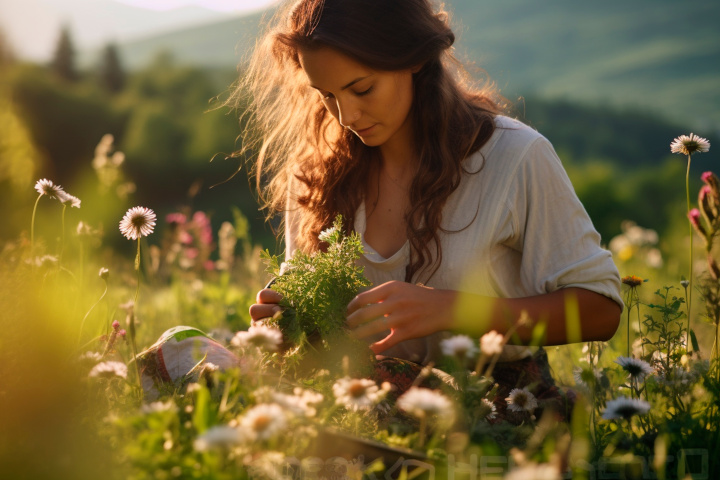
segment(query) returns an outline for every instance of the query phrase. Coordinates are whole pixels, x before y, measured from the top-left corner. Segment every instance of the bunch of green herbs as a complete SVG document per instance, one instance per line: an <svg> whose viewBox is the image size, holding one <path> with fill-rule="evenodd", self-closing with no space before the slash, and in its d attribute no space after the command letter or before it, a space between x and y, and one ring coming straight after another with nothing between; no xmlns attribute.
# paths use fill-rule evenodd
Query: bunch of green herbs
<svg viewBox="0 0 720 480"><path fill-rule="evenodd" d="M357 265L356 260L364 253L359 234L355 232L348 235L343 234L343 217L338 214L332 227L323 231L318 238L328 244L327 250L308 254L298 251L282 268L279 258L264 251L263 258L268 266L268 271L276 277L272 288L283 296L280 304L284 309L282 314L274 317L270 322L281 329L286 340L295 345L301 344L305 339L318 340L325 347L335 338L344 336L347 304L364 288L371 284L364 275L363 268Z"/></svg>

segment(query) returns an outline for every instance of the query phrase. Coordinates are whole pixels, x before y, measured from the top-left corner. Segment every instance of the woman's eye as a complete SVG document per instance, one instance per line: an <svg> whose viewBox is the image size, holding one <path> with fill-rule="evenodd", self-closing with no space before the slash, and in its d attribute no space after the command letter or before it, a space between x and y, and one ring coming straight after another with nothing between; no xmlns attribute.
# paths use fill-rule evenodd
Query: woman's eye
<svg viewBox="0 0 720 480"><path fill-rule="evenodd" d="M334 95L331 93L321 93L321 96L325 99L329 99L334 98Z"/></svg>
<svg viewBox="0 0 720 480"><path fill-rule="evenodd" d="M358 96L363 96L368 94L372 91L373 87L369 87L369 88L363 91L354 93Z"/></svg>

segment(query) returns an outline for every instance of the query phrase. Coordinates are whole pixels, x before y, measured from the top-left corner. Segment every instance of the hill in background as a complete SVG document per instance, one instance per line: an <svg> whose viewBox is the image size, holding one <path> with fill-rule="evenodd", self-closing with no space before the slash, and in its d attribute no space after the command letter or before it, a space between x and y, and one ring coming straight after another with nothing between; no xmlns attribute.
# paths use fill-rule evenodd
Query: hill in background
<svg viewBox="0 0 720 480"><path fill-rule="evenodd" d="M579 2L573 0L496 2L472 0L448 0L446 4L458 37L456 45L460 57L485 70L509 99L527 95L567 99L589 104L638 109L661 115L697 130L720 130L720 2L655 0ZM160 49L171 52L178 62L209 68L236 68L251 49L260 28L263 14L254 14L122 44L121 52L127 67L138 68L147 65Z"/></svg>

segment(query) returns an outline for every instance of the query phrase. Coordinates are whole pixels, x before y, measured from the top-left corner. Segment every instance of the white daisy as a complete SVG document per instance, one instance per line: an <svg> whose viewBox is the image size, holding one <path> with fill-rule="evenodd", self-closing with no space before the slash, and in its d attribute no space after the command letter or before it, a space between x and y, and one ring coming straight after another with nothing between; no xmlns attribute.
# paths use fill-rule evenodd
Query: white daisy
<svg viewBox="0 0 720 480"><path fill-rule="evenodd" d="M153 233L156 223L157 217L154 211L146 207L138 206L128 210L119 225L120 231L124 236L131 240L135 240Z"/></svg>
<svg viewBox="0 0 720 480"><path fill-rule="evenodd" d="M707 139L697 136L692 133L688 136L686 135L682 135L674 139L670 146L671 146L671 153L679 153L685 155L691 155L695 153L709 152L710 144Z"/></svg>
<svg viewBox="0 0 720 480"><path fill-rule="evenodd" d="M412 387L397 399L397 406L401 409L419 418L436 418L438 423L446 426L452 424L455 419L455 412L452 403L449 398L437 391L425 388Z"/></svg>
<svg viewBox="0 0 720 480"><path fill-rule="evenodd" d="M465 335L456 335L440 341L440 346L444 355L449 356L457 357L461 359L471 359L476 356L478 349L474 340Z"/></svg>
<svg viewBox="0 0 720 480"><path fill-rule="evenodd" d="M601 370L589 365L586 367L575 367L573 370L573 376L575 380L577 386L586 388L590 388L595 385L601 380L602 376Z"/></svg>
<svg viewBox="0 0 720 480"><path fill-rule="evenodd" d="M334 226L324 230L318 235L318 240L329 243L334 243L337 241L339 232L337 228Z"/></svg>
<svg viewBox="0 0 720 480"><path fill-rule="evenodd" d="M256 347L263 351L272 352L277 351L283 340L281 330L263 325L251 325L247 331L243 331L237 332L231 341L231 345L240 348Z"/></svg>
<svg viewBox="0 0 720 480"><path fill-rule="evenodd" d="M41 179L36 182L34 189L41 195L45 195L52 199L62 200L63 195L67 195L66 194L63 189L60 185L55 185L51 180L47 179Z"/></svg>
<svg viewBox="0 0 720 480"><path fill-rule="evenodd" d="M195 439L193 445L196 451L202 452L214 449L226 448L241 444L245 440L240 429L222 425L224 426L214 426Z"/></svg>
<svg viewBox="0 0 720 480"><path fill-rule="evenodd" d="M485 419L494 419L496 416L497 409L495 404L491 401L485 398L484 397L481 401L482 406L481 407L482 411L488 411L484 416Z"/></svg>
<svg viewBox="0 0 720 480"><path fill-rule="evenodd" d="M652 367L646 362L642 360L631 357L620 356L615 362L621 366L629 375L632 380L641 381L647 376L653 373Z"/></svg>
<svg viewBox="0 0 720 480"><path fill-rule="evenodd" d="M276 404L260 404L247 410L240 421L240 427L250 440L268 440L274 437L287 428L288 424L286 412L282 407Z"/></svg>
<svg viewBox="0 0 720 480"><path fill-rule="evenodd" d="M332 388L336 400L336 404L342 405L346 408L354 411L370 409L384 398L389 388L384 385L381 389L373 380L367 379L357 379L345 377L336 381Z"/></svg>
<svg viewBox="0 0 720 480"><path fill-rule="evenodd" d="M521 388L523 389L516 388L512 390L506 400L508 404L508 409L515 412L519 412L526 411L532 413L539 406L536 397L529 391L527 387Z"/></svg>
<svg viewBox="0 0 720 480"><path fill-rule="evenodd" d="M150 414L154 413L170 411L175 412L178 410L177 406L171 399L165 402L160 401L152 402L148 404L143 404L141 407L141 412L145 414Z"/></svg>
<svg viewBox="0 0 720 480"><path fill-rule="evenodd" d="M317 412L314 406L323 401L323 395L317 392L312 391L297 387L293 391L292 395L280 392L268 387L263 387L256 390L253 394L257 401L276 403L296 416L303 417L313 417Z"/></svg>
<svg viewBox="0 0 720 480"><path fill-rule="evenodd" d="M635 399L624 397L621 397L607 402L605 411L603 412L602 417L607 420L622 418L628 420L635 415L644 415L650 410L651 406L649 403L641 399Z"/></svg>
<svg viewBox="0 0 720 480"><path fill-rule="evenodd" d="M97 364L89 373L89 377L106 378L120 377L126 379L128 371L127 367L124 363L116 361L108 361Z"/></svg>
<svg viewBox="0 0 720 480"><path fill-rule="evenodd" d="M502 351L504 343L504 336L493 330L483 335L480 339L480 349L482 353L492 356L493 355L500 354Z"/></svg>
<svg viewBox="0 0 720 480"><path fill-rule="evenodd" d="M80 208L81 202L79 198L67 193L68 192L63 192L60 196L59 200L62 204L66 205L70 205L71 207Z"/></svg>

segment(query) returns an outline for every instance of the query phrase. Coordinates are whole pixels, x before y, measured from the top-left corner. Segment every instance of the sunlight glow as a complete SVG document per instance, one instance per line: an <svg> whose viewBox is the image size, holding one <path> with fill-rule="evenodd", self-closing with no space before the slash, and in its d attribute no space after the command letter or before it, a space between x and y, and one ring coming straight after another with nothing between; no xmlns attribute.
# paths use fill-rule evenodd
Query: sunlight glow
<svg viewBox="0 0 720 480"><path fill-rule="evenodd" d="M165 11L188 6L195 6L221 12L249 11L266 7L273 3L277 0L116 0L122 3L135 7L159 11Z"/></svg>

